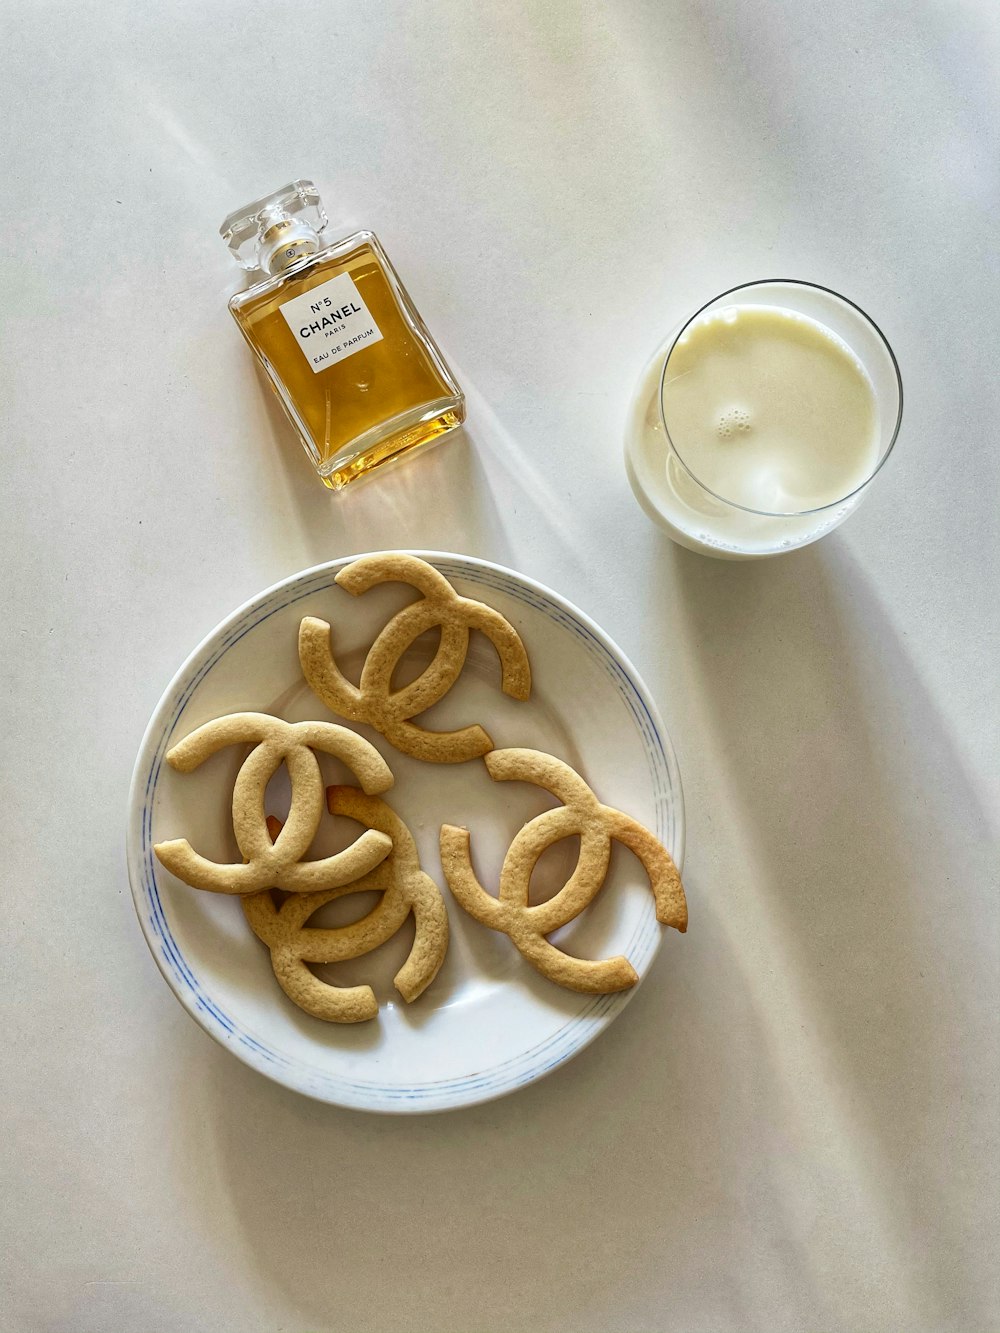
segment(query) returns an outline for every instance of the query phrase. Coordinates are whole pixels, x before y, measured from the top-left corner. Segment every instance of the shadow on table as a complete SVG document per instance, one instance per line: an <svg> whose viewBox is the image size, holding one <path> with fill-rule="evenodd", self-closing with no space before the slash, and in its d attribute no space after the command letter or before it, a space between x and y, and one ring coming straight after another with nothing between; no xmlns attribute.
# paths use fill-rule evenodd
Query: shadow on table
<svg viewBox="0 0 1000 1333"><path fill-rule="evenodd" d="M881 1247L898 1258L898 1282L936 1327L984 1327L985 1296L977 1296L968 1267L979 1243L962 1215L961 1167L949 1154L949 1143L968 1139L966 1110L952 1094L962 1083L963 1009L942 959L956 957L955 946L941 950L951 899L966 882L982 881L988 815L902 642L857 563L836 537L776 560L734 563L702 558L663 540L660 598L673 588L673 616L695 685L708 754L725 756L726 807L716 817L738 820L767 897L758 901L792 974L789 998L801 1002L804 1066L788 1072L788 1088L805 1085L818 1106L817 1136L823 1124L854 1159L858 1212L869 1232L846 1241L831 1234L818 1248L821 1266L837 1251ZM816 1227L823 1201L803 1199L802 1225ZM865 1216L865 1197L875 1191L874 1211ZM805 1101L797 1108L800 1121L811 1114Z"/></svg>
<svg viewBox="0 0 1000 1333"><path fill-rule="evenodd" d="M764 1059L734 1100L724 1048L713 1049L698 1021L700 979L680 937L670 934L656 968L615 1027L550 1078L493 1104L430 1116L379 1117L323 1106L270 1083L218 1050L211 1053L200 1109L187 1098L178 1111L191 1147L190 1171L211 1179L200 1158L209 1151L255 1271L308 1326L355 1333L434 1329L439 1333L485 1328L599 1330L646 1327L650 1291L662 1290L665 1267L685 1274L673 1304L674 1328L705 1328L706 1291L711 1291L712 1327L739 1327L739 1284L719 1294L712 1203L730 1193L752 1126L753 1109L774 1077ZM722 977L729 1011L753 1025L752 998L740 979L738 961L702 904L699 925ZM790 1274L803 1271L797 1241L792 1237L782 1261ZM725 1104L747 1119L740 1134L727 1133ZM809 1303L789 1312L805 1327Z"/></svg>

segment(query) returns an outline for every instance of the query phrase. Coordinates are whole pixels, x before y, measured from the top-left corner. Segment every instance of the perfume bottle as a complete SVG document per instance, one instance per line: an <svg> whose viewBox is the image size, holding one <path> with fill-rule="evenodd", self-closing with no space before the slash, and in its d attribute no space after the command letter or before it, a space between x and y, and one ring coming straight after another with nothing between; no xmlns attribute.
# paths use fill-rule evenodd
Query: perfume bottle
<svg viewBox="0 0 1000 1333"><path fill-rule="evenodd" d="M219 230L234 256L247 271L262 273L264 278L231 299L228 305L243 335L267 375L322 482L333 490L433 441L460 424L465 416L464 396L373 232L361 231L329 244L322 234L329 221L313 182L301 179L231 214Z"/></svg>

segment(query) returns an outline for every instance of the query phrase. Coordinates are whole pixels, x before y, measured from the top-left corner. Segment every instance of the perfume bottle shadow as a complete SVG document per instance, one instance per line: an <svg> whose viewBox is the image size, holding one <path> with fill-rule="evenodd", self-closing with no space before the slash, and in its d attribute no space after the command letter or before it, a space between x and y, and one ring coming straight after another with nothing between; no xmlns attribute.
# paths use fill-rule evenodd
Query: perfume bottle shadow
<svg viewBox="0 0 1000 1333"><path fill-rule="evenodd" d="M264 374L258 370L256 380L267 438L261 445L272 459L273 505L286 522L279 523L272 537L283 549L288 569L306 567L343 555L379 549L430 549L489 556L503 562L511 558L504 523L477 449L477 426L459 427L416 452L404 455L337 493L319 483Z"/></svg>

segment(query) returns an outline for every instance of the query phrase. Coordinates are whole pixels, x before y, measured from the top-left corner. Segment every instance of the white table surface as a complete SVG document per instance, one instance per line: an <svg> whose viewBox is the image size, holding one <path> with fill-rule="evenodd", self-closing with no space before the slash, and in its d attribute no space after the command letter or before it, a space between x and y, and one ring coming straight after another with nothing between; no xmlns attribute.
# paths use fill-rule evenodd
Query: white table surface
<svg viewBox="0 0 1000 1333"><path fill-rule="evenodd" d="M992 2L818 4L787 0L650 3L175 3L117 8L80 0L30 6L7 0L0 58L3 217L2 762L4 820L0 1324L5 1333L150 1333L741 1330L983 1330L1000 1328L997 1255L998 655L998 82L1000 15ZM126 793L137 742L162 689L188 650L239 602L280 578L327 557L384 546L443 548L495 559L548 583L591 613L632 657L658 700L678 754L687 797L691 932L671 943L615 1029L551 1078L502 1102L439 1117L389 1120L317 1105L252 1073L195 1027L163 984L134 921L123 854ZM621 468L622 417L642 362L669 324L729 284L775 274L816 279L858 300L882 324L900 357L908 402L897 453L860 512L820 545L771 561L731 566L676 549L638 511ZM225 212L297 174L315 176L340 227L377 229L469 393L469 429L425 458L340 500L319 487L261 386L224 303L240 278L215 232Z"/></svg>

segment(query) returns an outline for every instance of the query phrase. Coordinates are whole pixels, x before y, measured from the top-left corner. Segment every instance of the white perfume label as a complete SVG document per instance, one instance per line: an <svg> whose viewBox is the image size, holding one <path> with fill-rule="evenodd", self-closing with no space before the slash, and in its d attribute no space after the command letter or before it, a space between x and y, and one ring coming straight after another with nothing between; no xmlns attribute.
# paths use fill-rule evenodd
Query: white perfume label
<svg viewBox="0 0 1000 1333"><path fill-rule="evenodd" d="M312 369L317 373L381 340L383 336L350 275L343 273L282 304L280 311Z"/></svg>

